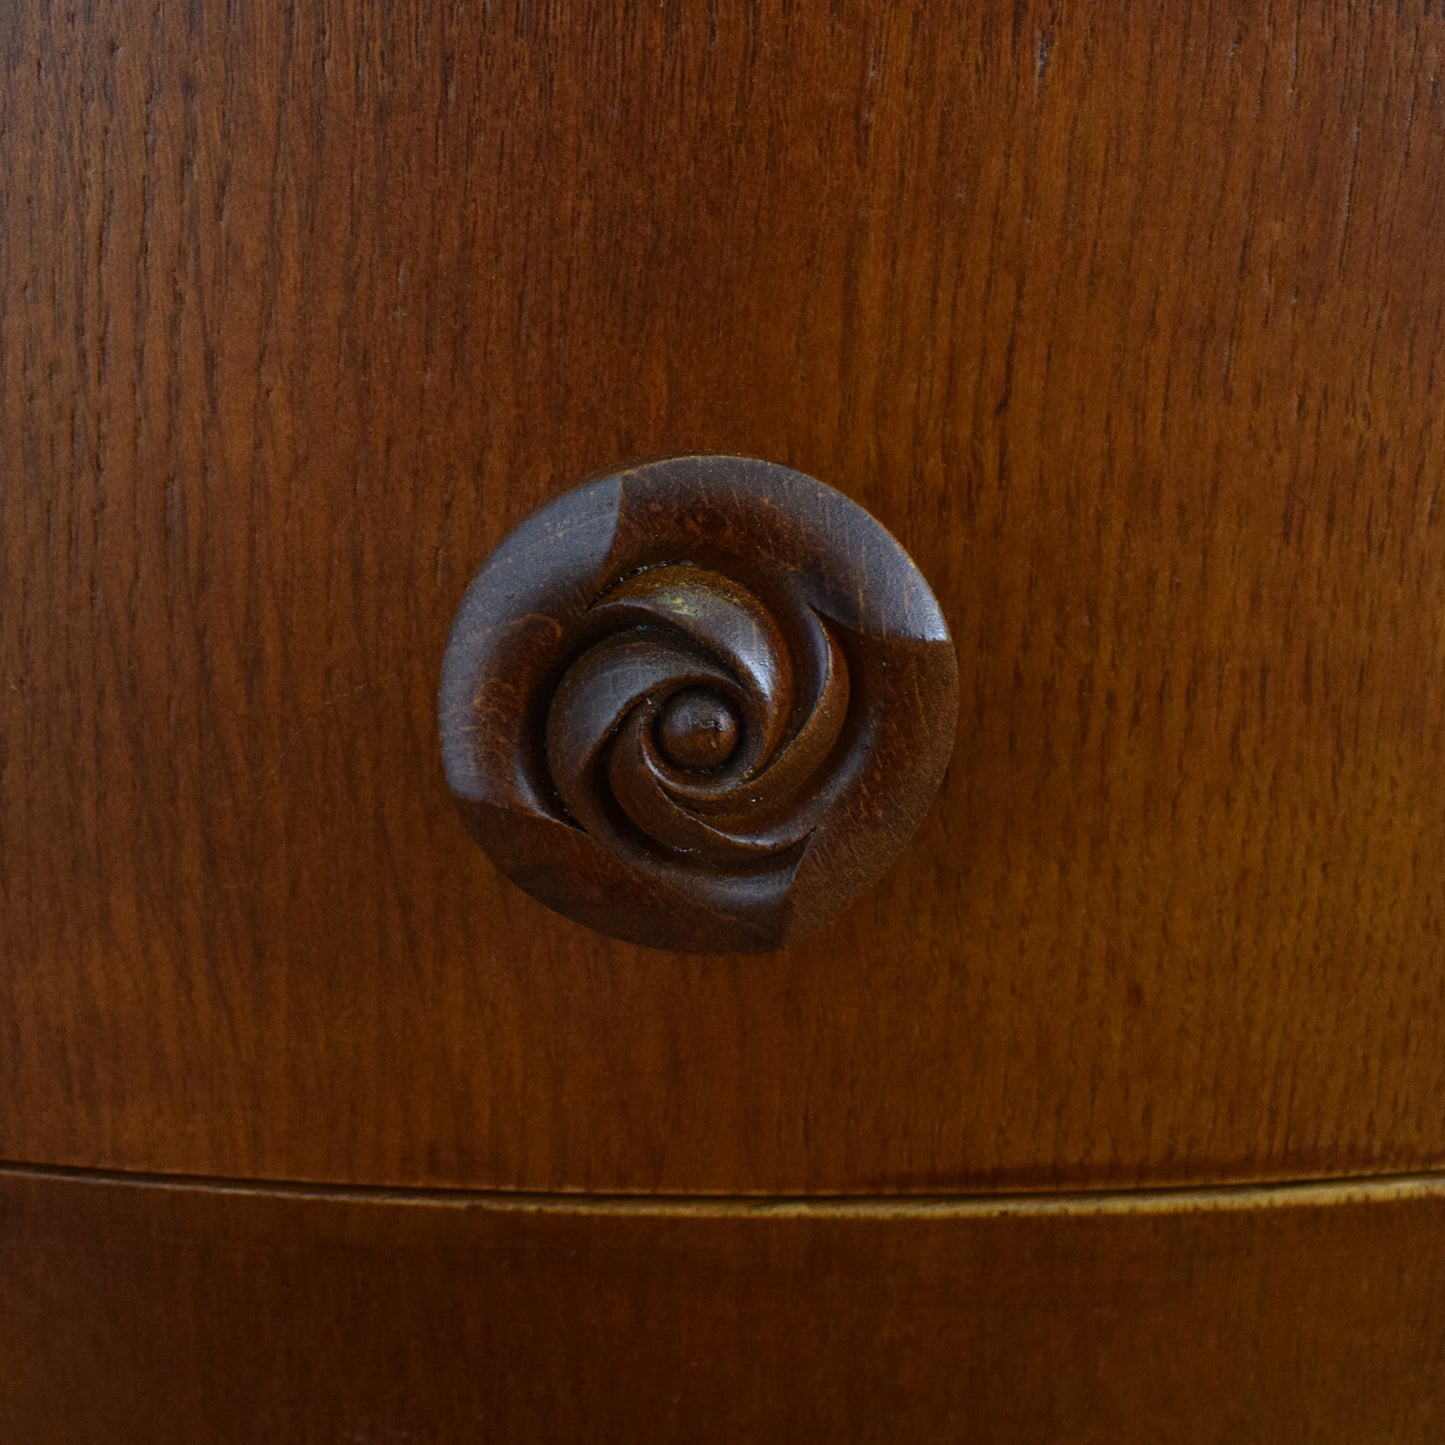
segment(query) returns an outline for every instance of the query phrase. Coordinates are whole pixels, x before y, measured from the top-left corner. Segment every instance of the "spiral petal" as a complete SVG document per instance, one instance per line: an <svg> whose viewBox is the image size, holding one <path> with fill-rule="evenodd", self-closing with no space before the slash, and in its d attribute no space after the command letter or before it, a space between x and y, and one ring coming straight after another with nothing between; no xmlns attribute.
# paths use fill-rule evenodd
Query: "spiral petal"
<svg viewBox="0 0 1445 1445"><path fill-rule="evenodd" d="M683 637L672 637L665 642L636 631L602 639L591 647L567 670L553 698L546 725L546 752L552 780L564 804L582 828L613 830L605 799L599 791L599 768L609 744L630 713L684 685L708 684L737 695L736 685L724 670Z"/></svg>
<svg viewBox="0 0 1445 1445"><path fill-rule="evenodd" d="M849 701L849 681L846 660L834 636L814 617L825 661L819 689L797 731L767 766L741 779L681 779L673 790L700 812L719 815L713 818L713 826L729 830L758 825L760 817L794 799L826 761L842 732Z"/></svg>
<svg viewBox="0 0 1445 1445"><path fill-rule="evenodd" d="M793 706L795 668L780 627L756 596L716 571L688 565L668 565L648 569L618 583L589 609L589 626L604 634L630 627L653 625L675 632L695 643L730 671L742 688L749 728L756 738L754 766L764 766L782 741Z"/></svg>
<svg viewBox="0 0 1445 1445"><path fill-rule="evenodd" d="M627 718L608 756L607 771L611 793L625 814L653 844L700 862L740 864L784 851L802 840L809 831L806 825L799 831L786 820L737 832L721 829L698 815L672 795L655 768L648 719L640 708Z"/></svg>

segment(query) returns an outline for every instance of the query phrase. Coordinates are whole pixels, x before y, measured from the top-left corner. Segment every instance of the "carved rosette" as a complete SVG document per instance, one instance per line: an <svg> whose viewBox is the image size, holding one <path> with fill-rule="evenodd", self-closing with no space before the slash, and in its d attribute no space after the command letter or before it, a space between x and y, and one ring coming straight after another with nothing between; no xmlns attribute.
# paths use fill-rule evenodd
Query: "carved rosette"
<svg viewBox="0 0 1445 1445"><path fill-rule="evenodd" d="M651 946L705 952L773 949L825 923L887 867L921 819L938 786L951 749L956 709L956 665L946 626L929 589L897 541L843 494L790 469L752 459L701 455L652 463L581 486L535 513L504 539L474 580L455 621L443 669L440 728L448 781L468 830L506 874L543 903L602 932Z"/></svg>

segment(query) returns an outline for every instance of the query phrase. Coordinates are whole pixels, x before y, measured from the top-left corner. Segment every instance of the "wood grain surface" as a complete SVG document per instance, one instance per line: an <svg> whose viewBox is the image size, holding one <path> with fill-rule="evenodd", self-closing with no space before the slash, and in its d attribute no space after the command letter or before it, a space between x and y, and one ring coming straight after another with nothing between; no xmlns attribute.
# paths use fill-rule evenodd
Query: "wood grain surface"
<svg viewBox="0 0 1445 1445"><path fill-rule="evenodd" d="M77 4L10 0L0 30L0 1158L226 1176L625 1191L965 1190L1364 1173L1445 1167L1445 514L1445 265L1445 25L1436 6L1270 5L795 5ZM897 534L937 592L959 648L960 742L939 803L888 879L818 940L764 959L671 957L601 940L549 913L498 877L457 824L438 761L434 699L448 624L479 561L529 510L601 466L692 449L742 452L793 465L852 495Z"/></svg>
<svg viewBox="0 0 1445 1445"><path fill-rule="evenodd" d="M833 1442L955 1440L987 1445L1116 1445L1122 1441L1199 1445L1435 1445L1445 1431L1445 1184L1327 1187L1202 1198L929 1207L572 1206L544 1208L444 1195L430 1200L207 1189L0 1174L0 1434L28 1445L147 1445L182 1438L190 1445L506 1442Z"/></svg>

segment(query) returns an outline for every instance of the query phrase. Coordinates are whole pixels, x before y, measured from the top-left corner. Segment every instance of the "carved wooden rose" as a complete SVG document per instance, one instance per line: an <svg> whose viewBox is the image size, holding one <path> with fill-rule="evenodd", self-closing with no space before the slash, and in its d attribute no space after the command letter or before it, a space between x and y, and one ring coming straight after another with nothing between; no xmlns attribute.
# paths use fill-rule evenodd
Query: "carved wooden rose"
<svg viewBox="0 0 1445 1445"><path fill-rule="evenodd" d="M886 868L921 819L941 780L953 740L957 669L946 625L928 587L902 548L878 522L840 493L791 469L752 459L697 455L652 463L586 484L537 511L501 542L475 578L456 618L444 662L440 708L447 779L469 831L505 873L543 903L604 933L648 945L690 951L765 950L824 924Z"/></svg>

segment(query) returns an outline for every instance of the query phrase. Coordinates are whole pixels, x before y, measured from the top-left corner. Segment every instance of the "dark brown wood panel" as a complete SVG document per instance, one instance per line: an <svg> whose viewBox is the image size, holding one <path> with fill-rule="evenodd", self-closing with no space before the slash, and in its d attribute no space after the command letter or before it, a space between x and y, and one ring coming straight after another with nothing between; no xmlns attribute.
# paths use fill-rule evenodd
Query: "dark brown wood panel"
<svg viewBox="0 0 1445 1445"><path fill-rule="evenodd" d="M1445 265L1445 21L1417 5L446 5L402 3L61 5L10 0L0 30L0 1157L277 1178L633 1190L922 1190L1349 1173L1445 1165L1445 607ZM607 942L552 916L497 877L455 819L438 761L434 696L448 623L477 563L527 511L599 466L697 448L746 452L798 466L859 500L895 531L938 593L959 646L960 741L940 803L891 876L827 935L774 957L686 959Z"/></svg>
<svg viewBox="0 0 1445 1445"><path fill-rule="evenodd" d="M1123 1202L920 1208L574 1207L236 1191L0 1175L0 1435L30 1445L285 1442L624 1442L965 1440L983 1445L1276 1442L1283 1445L1435 1445L1445 1431L1445 1185L1394 1185Z"/></svg>

